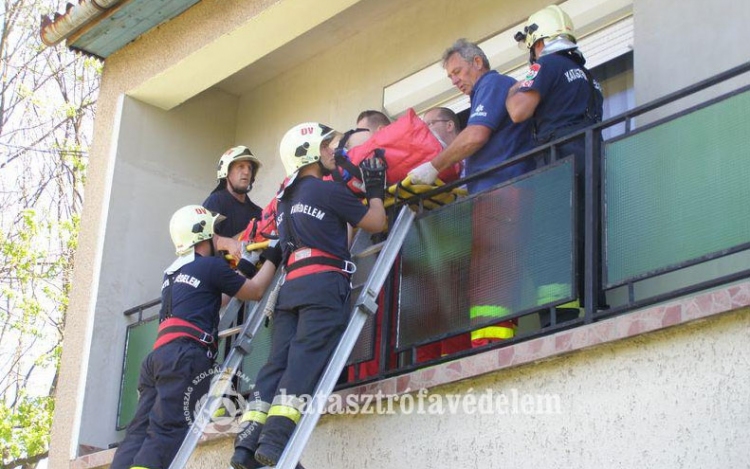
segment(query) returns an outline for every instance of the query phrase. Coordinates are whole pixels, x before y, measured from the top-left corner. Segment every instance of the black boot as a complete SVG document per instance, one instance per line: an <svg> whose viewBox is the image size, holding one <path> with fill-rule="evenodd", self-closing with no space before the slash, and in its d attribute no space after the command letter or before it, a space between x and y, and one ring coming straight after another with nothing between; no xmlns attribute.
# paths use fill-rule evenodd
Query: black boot
<svg viewBox="0 0 750 469"><path fill-rule="evenodd" d="M258 440L263 429L263 425L256 422L249 422L247 426L237 436L235 442L235 451L230 461L232 468L237 469L257 469L263 466L254 459L254 453L258 446Z"/></svg>
<svg viewBox="0 0 750 469"><path fill-rule="evenodd" d="M233 469L259 469L263 466L255 460L254 456L254 452L245 448L240 447L236 447L233 455L230 461L230 464Z"/></svg>
<svg viewBox="0 0 750 469"><path fill-rule="evenodd" d="M270 416L267 420L259 439L259 444L255 454L255 459L260 463L267 466L275 466L280 458L282 453L296 426L295 422L288 418L283 416Z"/></svg>

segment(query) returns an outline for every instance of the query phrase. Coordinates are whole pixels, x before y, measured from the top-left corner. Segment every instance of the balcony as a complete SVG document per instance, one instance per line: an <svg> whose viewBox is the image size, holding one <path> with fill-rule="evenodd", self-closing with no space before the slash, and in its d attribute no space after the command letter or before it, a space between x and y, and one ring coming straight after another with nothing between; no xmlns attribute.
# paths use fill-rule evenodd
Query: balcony
<svg viewBox="0 0 750 469"><path fill-rule="evenodd" d="M490 190L436 209L420 211L382 295L377 319L372 317L349 361L351 366L338 387L341 395L375 393L392 396L453 383L510 368L733 311L750 305L748 257L750 230L747 202L750 198L750 118L750 87L744 87L655 121L652 112L750 71L750 63L729 71L508 161L502 167L534 158L538 169ZM125 312L141 316L128 330L118 428L124 428L134 408L138 365L155 337L156 323L149 314L156 302ZM470 320L469 311L479 295L484 303L502 307L519 325L515 338L478 348L467 347L442 356L439 343L495 322ZM268 329L264 329L245 365L245 375L254 375L268 350ZM572 138L586 139L585 170L570 156L559 151L560 146ZM581 300L578 318L563 317L559 310L574 300ZM435 194L425 193L407 202L419 209ZM614 128L623 130L616 136L600 142L601 132ZM465 179L436 191L449 190Z"/></svg>

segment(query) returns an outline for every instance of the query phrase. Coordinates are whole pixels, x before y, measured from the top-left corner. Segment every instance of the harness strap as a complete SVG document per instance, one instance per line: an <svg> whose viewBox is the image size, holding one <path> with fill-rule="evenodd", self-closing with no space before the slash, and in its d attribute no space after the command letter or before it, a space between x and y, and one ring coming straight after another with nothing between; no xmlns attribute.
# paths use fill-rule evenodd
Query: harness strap
<svg viewBox="0 0 750 469"><path fill-rule="evenodd" d="M289 280L316 273L333 271L338 272L348 277L356 271L356 266L353 262L339 258L319 249L313 248L301 248L292 252L286 265L286 279Z"/></svg>
<svg viewBox="0 0 750 469"><path fill-rule="evenodd" d="M216 351L217 345L213 335L204 331L191 323L182 319L174 317L170 317L161 322L158 329L157 338L154 344L154 350L170 342L179 338L186 337L196 340L206 347L212 352Z"/></svg>
<svg viewBox="0 0 750 469"><path fill-rule="evenodd" d="M347 183L353 178L361 179L361 173L359 167L353 163L347 154L346 145L350 137L355 133L366 131L370 132L369 129L363 128L357 128L355 129L351 129L345 132L339 142L334 152L334 159L337 169L331 172L331 176L335 181Z"/></svg>

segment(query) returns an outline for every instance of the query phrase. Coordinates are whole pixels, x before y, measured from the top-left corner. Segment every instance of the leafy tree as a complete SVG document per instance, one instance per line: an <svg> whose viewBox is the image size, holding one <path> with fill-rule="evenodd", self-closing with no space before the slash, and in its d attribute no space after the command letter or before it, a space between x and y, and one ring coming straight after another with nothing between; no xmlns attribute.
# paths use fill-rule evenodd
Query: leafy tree
<svg viewBox="0 0 750 469"><path fill-rule="evenodd" d="M38 0L2 0L0 11L0 467L31 469L47 456L61 346L82 202L88 148L93 126L93 116L102 65L98 60L75 54L62 46L47 48L42 45L39 34L39 15L63 9L63 2L54 5Z"/></svg>

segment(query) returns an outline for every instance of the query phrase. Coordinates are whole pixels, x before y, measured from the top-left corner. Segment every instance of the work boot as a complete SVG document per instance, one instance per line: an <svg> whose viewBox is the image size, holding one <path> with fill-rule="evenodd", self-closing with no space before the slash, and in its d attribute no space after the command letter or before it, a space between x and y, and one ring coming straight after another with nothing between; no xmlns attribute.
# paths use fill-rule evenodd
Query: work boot
<svg viewBox="0 0 750 469"><path fill-rule="evenodd" d="M495 305L475 305L470 307L469 313L471 323L482 323L491 320L500 320L499 322L471 331L471 348L478 348L496 342L513 338L515 334L515 329L517 325L517 320L501 321L502 318L511 314L511 310L503 306Z"/></svg>
<svg viewBox="0 0 750 469"><path fill-rule="evenodd" d="M230 464L233 469L258 469L264 466L256 461L254 457L254 452L248 449L241 447L236 447L233 455L230 461Z"/></svg>
<svg viewBox="0 0 750 469"><path fill-rule="evenodd" d="M294 421L284 416L269 416L259 439L259 445L255 453L255 458L258 462L267 466L275 466L280 458L282 453L296 426Z"/></svg>
<svg viewBox="0 0 750 469"><path fill-rule="evenodd" d="M230 461L231 466L235 469L254 469L262 467L254 458L254 453L258 446L258 440L263 429L263 425L256 422L249 422L242 431L237 436L235 442L235 451Z"/></svg>

